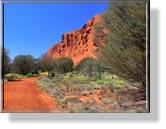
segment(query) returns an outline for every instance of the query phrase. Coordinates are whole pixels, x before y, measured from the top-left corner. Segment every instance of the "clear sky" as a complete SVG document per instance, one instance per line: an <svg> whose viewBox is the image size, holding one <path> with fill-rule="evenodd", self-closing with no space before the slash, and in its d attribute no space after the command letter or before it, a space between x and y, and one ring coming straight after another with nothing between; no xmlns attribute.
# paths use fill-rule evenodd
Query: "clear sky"
<svg viewBox="0 0 166 129"><path fill-rule="evenodd" d="M4 45L9 51L9 55L12 59L16 56L22 54L29 54L35 57L39 57L47 51L49 47L61 40L61 35L65 33L76 29L81 27L81 26L85 24L85 22L96 14L103 12L107 7L109 5L105 4L5 4L4 9Z"/></svg>

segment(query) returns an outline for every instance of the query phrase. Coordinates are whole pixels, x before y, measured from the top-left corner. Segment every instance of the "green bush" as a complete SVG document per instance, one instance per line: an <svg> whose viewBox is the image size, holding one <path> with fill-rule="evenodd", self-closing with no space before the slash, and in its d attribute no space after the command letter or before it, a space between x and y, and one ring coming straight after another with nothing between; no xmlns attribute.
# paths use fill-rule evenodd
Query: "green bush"
<svg viewBox="0 0 166 129"><path fill-rule="evenodd" d="M13 68L16 73L26 75L29 73L32 73L34 69L34 65L35 67L34 62L34 58L30 55L20 55L16 57L15 58L13 62Z"/></svg>
<svg viewBox="0 0 166 129"><path fill-rule="evenodd" d="M87 57L88 58L85 58L78 63L74 68L74 71L81 72L86 74L91 77L98 76L100 79L101 77L101 73L105 71L106 70L104 65L100 62L97 60L96 59Z"/></svg>
<svg viewBox="0 0 166 129"><path fill-rule="evenodd" d="M41 77L37 78L36 82L41 89L45 91L53 90L54 86L55 88L55 83L52 82L49 78L45 77Z"/></svg>
<svg viewBox="0 0 166 129"><path fill-rule="evenodd" d="M38 74L44 71L46 71L43 61L43 59L41 58L36 58L38 59L34 59L34 68L32 72L34 74Z"/></svg>
<svg viewBox="0 0 166 129"><path fill-rule="evenodd" d="M29 78L31 77L35 77L39 74L35 74L29 73L25 76Z"/></svg>
<svg viewBox="0 0 166 129"><path fill-rule="evenodd" d="M137 82L145 86L146 82L146 42L147 44L146 37L146 6L145 1L141 3L130 4L127 2L122 2L114 1L114 4L110 4L110 5L106 11L102 14L101 19L102 17L102 21L101 23L96 25L95 30L94 42L99 45L98 49L97 50L97 55L101 61L102 62L106 65L108 66L110 72L120 77ZM101 44L101 39L104 44L105 45ZM100 30L107 30L107 32L103 31Z"/></svg>
<svg viewBox="0 0 166 129"><path fill-rule="evenodd" d="M21 78L24 76L20 74L10 73L5 75L5 79L9 80L7 81L12 81L21 79Z"/></svg>
<svg viewBox="0 0 166 129"><path fill-rule="evenodd" d="M72 59L68 57L60 57L62 58L57 58L54 63L54 72L62 74L69 72L72 72L73 68L73 66L74 64Z"/></svg>
<svg viewBox="0 0 166 129"><path fill-rule="evenodd" d="M97 84L106 85L110 85L111 83L111 81L109 80L97 80L96 82Z"/></svg>
<svg viewBox="0 0 166 129"><path fill-rule="evenodd" d="M122 87L125 82L124 80L117 80L113 81L113 85L112 83L113 88L118 88Z"/></svg>
<svg viewBox="0 0 166 129"><path fill-rule="evenodd" d="M42 59L42 67L43 71L48 72L49 75L50 73L50 72L54 70L55 66L54 63L55 59L54 59L50 56L46 57L48 56L43 56Z"/></svg>
<svg viewBox="0 0 166 129"><path fill-rule="evenodd" d="M78 75L73 78L75 83L82 83L80 84L84 83L87 83L89 79L89 78L83 75Z"/></svg>
<svg viewBox="0 0 166 129"><path fill-rule="evenodd" d="M95 81L97 84L105 86L111 86L111 88L118 88L123 87L123 85L128 81L126 81L115 75L111 75L107 73L103 73L102 78L103 79L95 80Z"/></svg>

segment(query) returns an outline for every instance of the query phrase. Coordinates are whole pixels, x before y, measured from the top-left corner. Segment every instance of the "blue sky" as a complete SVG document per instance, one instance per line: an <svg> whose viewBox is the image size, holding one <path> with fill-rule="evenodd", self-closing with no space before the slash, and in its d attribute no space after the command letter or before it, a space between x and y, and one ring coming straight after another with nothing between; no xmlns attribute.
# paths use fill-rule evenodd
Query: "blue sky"
<svg viewBox="0 0 166 129"><path fill-rule="evenodd" d="M12 59L16 56L22 54L29 54L35 57L39 57L47 51L49 47L61 40L61 35L65 33L76 29L81 27L81 26L85 24L85 22L96 14L103 12L107 7L109 5L105 4L5 4L4 9L4 45L9 51L9 55Z"/></svg>

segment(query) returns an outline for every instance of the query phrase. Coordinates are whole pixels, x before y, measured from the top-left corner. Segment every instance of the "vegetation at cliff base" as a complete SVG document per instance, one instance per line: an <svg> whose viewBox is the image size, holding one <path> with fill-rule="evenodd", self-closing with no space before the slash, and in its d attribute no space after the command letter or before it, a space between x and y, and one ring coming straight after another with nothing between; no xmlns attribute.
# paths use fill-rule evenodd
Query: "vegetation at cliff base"
<svg viewBox="0 0 166 129"><path fill-rule="evenodd" d="M6 74L10 72L10 67L11 69L10 64L10 62L11 60L8 54L8 50L6 49L4 49L4 55L3 53L4 60L4 64L3 71L4 69L4 74Z"/></svg>
<svg viewBox="0 0 166 129"><path fill-rule="evenodd" d="M146 31L146 4L144 3L131 4L126 2L114 2L112 5L111 3L109 7L102 15L102 21L100 24L96 25L96 32L94 41L100 46L97 52L97 54L100 58L101 62L103 62L109 69L110 73L112 73L125 79L131 80L135 82L139 83L144 86L146 86ZM99 44L101 41L105 43L104 45ZM102 30L107 30L105 31L100 31Z"/></svg>
<svg viewBox="0 0 166 129"><path fill-rule="evenodd" d="M39 58L36 58L31 55L18 55L12 60L10 59L8 50L4 48L4 79L11 81L15 81L23 78L30 79L36 79L34 85L37 85L41 91L47 92L55 101L57 110L71 112L143 112L147 112L146 79L146 28L146 8L145 3L138 3L130 4L126 2L115 2L110 4L106 11L101 14L101 22L95 25L94 38L94 42L93 46L95 51L96 57L94 58L88 56L89 49L83 53L87 56L82 59L82 55L80 56L82 60L75 65L75 57L68 55L68 57L64 56L62 57L63 54L59 52L59 56L48 56L45 54ZM82 32L81 41L89 36L84 37L84 32ZM71 40L68 36L66 41L70 45ZM89 29L86 33L91 33ZM71 36L77 38L77 36L73 35ZM90 46L86 45L85 48ZM73 45L71 49L74 49ZM66 50L63 46L59 46L64 48Z"/></svg>

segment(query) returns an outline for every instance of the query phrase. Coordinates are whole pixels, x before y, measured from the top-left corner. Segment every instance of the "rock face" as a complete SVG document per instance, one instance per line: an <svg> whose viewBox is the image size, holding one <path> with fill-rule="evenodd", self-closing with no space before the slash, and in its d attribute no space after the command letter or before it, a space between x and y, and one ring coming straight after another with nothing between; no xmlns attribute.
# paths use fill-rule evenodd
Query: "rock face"
<svg viewBox="0 0 166 129"><path fill-rule="evenodd" d="M94 51L97 49L97 45L94 43L93 38L94 28L94 24L99 23L100 19L100 14L96 15L85 23L80 29L75 30L71 32L68 32L62 35L61 41L58 43L57 43L51 47L49 49L46 53L45 57L51 56L54 58L64 57L65 56L73 58L74 64L76 64L81 60L86 57L91 57L96 58Z"/></svg>

